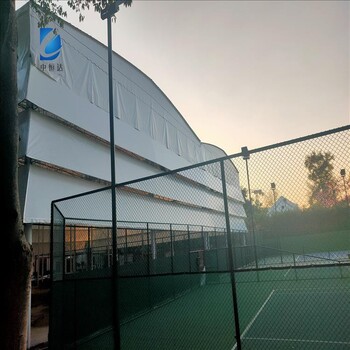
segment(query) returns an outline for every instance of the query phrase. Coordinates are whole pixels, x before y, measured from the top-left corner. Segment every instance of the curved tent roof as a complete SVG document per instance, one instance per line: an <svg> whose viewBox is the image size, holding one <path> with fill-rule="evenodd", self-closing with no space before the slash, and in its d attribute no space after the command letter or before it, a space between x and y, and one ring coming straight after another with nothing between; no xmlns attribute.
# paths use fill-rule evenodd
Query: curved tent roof
<svg viewBox="0 0 350 350"><path fill-rule="evenodd" d="M75 27L66 22L62 28L57 23L50 23L45 29L53 28L56 32L50 32L43 38L37 24L38 20L37 13L27 4L18 11L18 18L20 31L19 60L19 95L21 100L26 100L103 139L109 141L108 122L108 90L107 47ZM214 158L209 149L205 147L180 113L153 80L117 53L113 53L113 79L116 138L117 145L149 160L171 169L196 163ZM61 45L57 52L59 56L51 61L47 59L45 50L50 41L57 40L58 35ZM166 161L168 151L178 156L179 161L169 166ZM45 85L45 94L39 87ZM153 150L157 147L158 158ZM164 156L158 156L162 149ZM129 139L124 139L126 133ZM150 140L153 146L149 146Z"/></svg>
<svg viewBox="0 0 350 350"><path fill-rule="evenodd" d="M20 156L25 160L20 168L24 223L50 223L50 204L54 200L78 193L92 191L110 184L109 106L107 56L107 47L66 22L62 28L55 23L50 23L44 28L39 28L37 14L28 4L17 12L19 38L18 53L18 81L20 105L28 107L20 115ZM168 98L151 79L122 57L113 53L113 74L116 175L118 183L158 174L164 170L172 170L185 167L226 155L223 151L212 145L203 144ZM171 199L172 219L177 222L181 209L189 216L203 210L219 213L206 218L208 225L217 216L223 217L222 204L215 196L222 197L221 180L217 165L208 165L189 172L178 182L164 182L164 189L160 184L147 188L148 194L163 199L156 203L162 206ZM237 169L232 167L232 179L229 184L231 216L241 230L245 231L243 201L240 189ZM135 201L148 201L147 210L143 209L143 214L153 211L148 197L137 195ZM211 198L202 203L201 196L208 192ZM179 188L185 191L181 198L177 198ZM125 199L125 193L121 193L120 198ZM168 187L174 189L168 193Z"/></svg>

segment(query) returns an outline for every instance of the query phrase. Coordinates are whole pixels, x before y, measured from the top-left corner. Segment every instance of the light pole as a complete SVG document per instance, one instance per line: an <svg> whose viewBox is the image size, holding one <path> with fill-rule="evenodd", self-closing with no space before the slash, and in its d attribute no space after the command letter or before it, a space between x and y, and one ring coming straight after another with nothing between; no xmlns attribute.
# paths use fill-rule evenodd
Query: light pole
<svg viewBox="0 0 350 350"><path fill-rule="evenodd" d="M271 188L273 192L274 206L275 214L277 210L276 205L276 197L275 195L276 185L273 181L273 183L271 183Z"/></svg>
<svg viewBox="0 0 350 350"><path fill-rule="evenodd" d="M112 217L112 304L113 308L112 310L114 345L114 349L120 349L120 328L118 304L118 278L117 255L117 228L116 205L116 192L115 157L114 124L113 101L113 77L112 54L112 42L111 19L114 14L119 11L119 6L127 1L120 0L109 4L101 11L101 19L103 20L107 19L108 51L108 74L109 96L109 113L110 135L110 151L111 173L111 195Z"/></svg>
<svg viewBox="0 0 350 350"><path fill-rule="evenodd" d="M241 148L241 153L246 166L246 172L248 188L249 200L249 205L251 220L251 227L253 239L254 254L255 264L256 269L258 269L258 260L257 245L255 227L254 215L252 203L251 189L250 182L249 170L248 161L250 158L250 154L248 148L245 146ZM259 273L258 275L257 274L259 280Z"/></svg>
<svg viewBox="0 0 350 350"><path fill-rule="evenodd" d="M346 171L345 169L341 169L340 172L340 174L343 179L344 190L345 194L346 201L347 203L348 208L349 206L349 201L347 192L345 179Z"/></svg>

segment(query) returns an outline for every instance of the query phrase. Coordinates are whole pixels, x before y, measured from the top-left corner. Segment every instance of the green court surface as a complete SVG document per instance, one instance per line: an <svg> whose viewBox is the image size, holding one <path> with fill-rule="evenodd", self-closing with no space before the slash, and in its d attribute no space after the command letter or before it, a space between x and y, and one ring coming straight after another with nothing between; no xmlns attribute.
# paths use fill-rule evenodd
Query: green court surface
<svg viewBox="0 0 350 350"><path fill-rule="evenodd" d="M242 343L244 349L298 349L302 348L307 349L350 349L350 335L348 331L350 324L349 311L350 313L349 298L349 291L345 291L310 289L291 290L273 289L259 310L246 327L242 333Z"/></svg>
<svg viewBox="0 0 350 350"><path fill-rule="evenodd" d="M296 271L292 269L242 272L236 272L238 304L242 350L279 349L333 349L337 350L350 348L350 266L345 266L300 269ZM193 288L185 294L167 302L122 325L121 330L121 350L158 349L176 350L183 349L219 349L236 350L232 292L229 274L207 274L206 285ZM78 348L97 349L108 348L107 344L112 342L112 336L110 331Z"/></svg>
<svg viewBox="0 0 350 350"><path fill-rule="evenodd" d="M225 284L220 285L208 285L191 291L187 294L174 301L170 302L135 320L124 325L121 330L122 349L227 349L232 348L234 344L234 325L232 307L232 300L230 286Z"/></svg>

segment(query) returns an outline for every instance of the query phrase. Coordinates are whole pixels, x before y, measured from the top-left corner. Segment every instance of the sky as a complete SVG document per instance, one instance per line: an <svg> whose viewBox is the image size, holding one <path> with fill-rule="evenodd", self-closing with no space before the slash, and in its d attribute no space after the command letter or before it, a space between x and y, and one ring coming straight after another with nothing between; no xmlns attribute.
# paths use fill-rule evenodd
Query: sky
<svg viewBox="0 0 350 350"><path fill-rule="evenodd" d="M173 103L203 143L211 143L223 149L228 154L238 153L243 145L251 149L350 124L350 3L345 1L205 1L134 0L131 7L121 6L112 30L113 50L129 61L151 78ZM107 45L107 22L100 19L100 15L91 10L85 11L86 19L80 23L77 15L70 10L66 20L103 43ZM18 8L27 1L17 1Z"/></svg>

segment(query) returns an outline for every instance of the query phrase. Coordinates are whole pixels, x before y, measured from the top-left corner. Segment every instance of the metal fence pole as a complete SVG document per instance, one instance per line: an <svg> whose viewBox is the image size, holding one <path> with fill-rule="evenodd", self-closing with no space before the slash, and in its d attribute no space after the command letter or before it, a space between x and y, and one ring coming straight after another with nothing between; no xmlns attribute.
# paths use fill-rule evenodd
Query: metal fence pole
<svg viewBox="0 0 350 350"><path fill-rule="evenodd" d="M249 152L247 147L242 147L242 152L243 158L245 161L248 187L249 201L249 205L251 216L252 233L253 237L254 255L256 269L258 269L258 263L257 246L256 239L255 226L253 209L252 204L251 190L250 183L249 169L248 165L248 161L250 158Z"/></svg>
<svg viewBox="0 0 350 350"><path fill-rule="evenodd" d="M174 271L174 248L173 239L172 224L170 224L170 249L171 265L171 272L173 275Z"/></svg>
<svg viewBox="0 0 350 350"><path fill-rule="evenodd" d="M87 266L88 271L91 271L92 269L92 258L91 241L91 227L88 227L88 236L87 253Z"/></svg>
<svg viewBox="0 0 350 350"><path fill-rule="evenodd" d="M217 233L216 228L214 228L215 238L216 256L217 268L217 272L219 269L219 261L218 252L218 248Z"/></svg>
<svg viewBox="0 0 350 350"><path fill-rule="evenodd" d="M127 242L128 244L127 237L127 230L125 227L125 240L124 253L125 251L124 256L124 264L128 263L127 262L128 252Z"/></svg>
<svg viewBox="0 0 350 350"><path fill-rule="evenodd" d="M241 338L239 321L237 296L235 276L233 259L232 252L232 245L230 223L230 219L229 215L227 194L224 161L220 161L223 196L225 212L226 230L227 233L228 247L229 267L231 280L231 284L233 303L235 327L235 331L236 335L235 336L236 340L237 350L242 350L241 343Z"/></svg>
<svg viewBox="0 0 350 350"><path fill-rule="evenodd" d="M110 147L111 169L111 182L112 228L112 254L113 252L112 261L113 261L112 268L112 300L113 310L112 315L113 321L114 349L120 349L120 329L119 310L118 303L119 299L118 292L118 282L117 247L117 224L116 201L116 193L115 154L114 125L113 98L113 78L112 55L112 39L111 18L110 14L107 19L108 39L108 70L109 100L110 134Z"/></svg>
<svg viewBox="0 0 350 350"><path fill-rule="evenodd" d="M190 232L189 225L187 225L187 229L188 241L188 250L189 266L189 271L190 273L192 269L191 268L191 249L190 236Z"/></svg>
<svg viewBox="0 0 350 350"><path fill-rule="evenodd" d="M206 260L205 251L207 250L205 234L204 233L204 228L202 224L201 229L201 233L203 248L203 264L205 268L206 264Z"/></svg>
<svg viewBox="0 0 350 350"><path fill-rule="evenodd" d="M147 240L147 270L148 278L150 275L150 263L151 253L151 249L149 235L149 223L146 224Z"/></svg>
<svg viewBox="0 0 350 350"><path fill-rule="evenodd" d="M63 233L62 250L62 277L63 281L65 279L66 271L66 264L65 260L66 250L66 241L65 243L66 237L66 232L65 234L66 228L66 223L64 218L63 223Z"/></svg>

